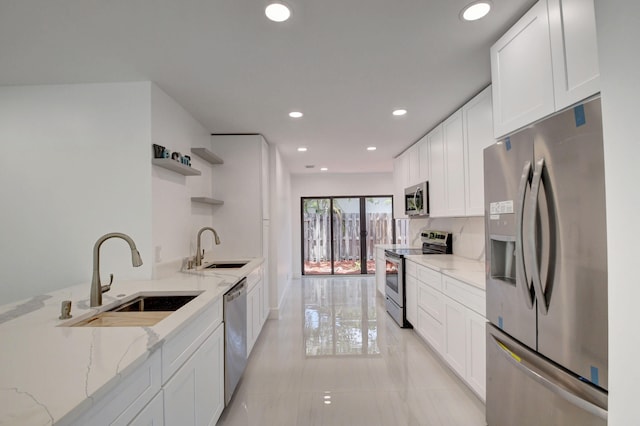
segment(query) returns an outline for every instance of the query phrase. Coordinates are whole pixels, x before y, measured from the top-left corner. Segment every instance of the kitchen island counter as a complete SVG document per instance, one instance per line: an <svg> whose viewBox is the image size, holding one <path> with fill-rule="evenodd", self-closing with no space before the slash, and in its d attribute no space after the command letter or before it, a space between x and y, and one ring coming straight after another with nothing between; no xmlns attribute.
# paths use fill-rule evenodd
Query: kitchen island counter
<svg viewBox="0 0 640 426"><path fill-rule="evenodd" d="M240 280L263 263L263 258L255 258L242 268L184 273L177 272L163 279L139 281L115 281L110 292L103 294L103 307L89 308L90 281L18 302L0 306L0 339L2 346L0 353L0 424L70 424L90 408L128 375L141 365L169 339L178 333ZM61 325L77 321L114 306L140 292L202 292L199 296L155 325L147 327L66 327ZM72 319L60 320L61 303L65 300L72 300Z"/></svg>

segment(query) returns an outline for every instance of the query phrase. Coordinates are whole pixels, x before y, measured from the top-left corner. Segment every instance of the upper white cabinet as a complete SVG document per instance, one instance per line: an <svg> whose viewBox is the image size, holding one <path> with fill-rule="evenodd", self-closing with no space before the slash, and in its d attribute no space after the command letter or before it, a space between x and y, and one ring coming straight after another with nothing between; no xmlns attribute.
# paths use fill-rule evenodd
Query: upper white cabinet
<svg viewBox="0 0 640 426"><path fill-rule="evenodd" d="M224 185L216 185L214 197L224 201L224 206L213 211L213 227L217 230L222 244L212 249L224 254L226 258L266 256L263 250L263 241L269 237L263 234L263 220L269 219L269 151L267 143L261 135L213 135L212 140L212 147L224 160L224 164L217 165L213 170L214 179L219 182L224 182Z"/></svg>
<svg viewBox="0 0 640 426"><path fill-rule="evenodd" d="M447 215L446 194L446 185L445 181L446 177L445 162L445 149L442 124L431 131L427 136L429 147L429 167L430 171L429 190L429 195L430 217L441 217Z"/></svg>
<svg viewBox="0 0 640 426"><path fill-rule="evenodd" d="M491 68L493 88L494 136L498 138L598 92L599 88L599 77L593 0L540 0L502 37L491 48Z"/></svg>
<svg viewBox="0 0 640 426"><path fill-rule="evenodd" d="M458 110L447 119L442 126L445 151L445 172L446 170L445 182L446 216L465 216L465 176L464 163L464 139L462 110Z"/></svg>
<svg viewBox="0 0 640 426"><path fill-rule="evenodd" d="M429 149L428 138L426 134L417 142L419 157L419 167L420 171L419 176L419 182L424 182L430 180L429 154Z"/></svg>
<svg viewBox="0 0 640 426"><path fill-rule="evenodd" d="M409 175L407 186L415 185L420 182L420 161L419 148L417 144L413 144L406 152L406 155L408 155Z"/></svg>
<svg viewBox="0 0 640 426"><path fill-rule="evenodd" d="M549 16L556 110L561 110L600 91L594 0L548 0L548 10Z"/></svg>
<svg viewBox="0 0 640 426"><path fill-rule="evenodd" d="M490 48L492 82L493 86L494 130L496 138L504 135L549 114L554 111L553 76L549 32L549 23L546 0L540 0L508 31Z"/></svg>
<svg viewBox="0 0 640 426"><path fill-rule="evenodd" d="M393 162L394 165L393 170L394 192L394 202L393 206L395 219L401 219L407 217L404 210L404 189L406 185L406 181L403 178L406 171L404 156L396 157Z"/></svg>
<svg viewBox="0 0 640 426"><path fill-rule="evenodd" d="M491 87L488 87L462 107L464 138L465 202L466 216L480 216L484 214L484 195L483 150L494 143L493 134L492 107L492 96Z"/></svg>

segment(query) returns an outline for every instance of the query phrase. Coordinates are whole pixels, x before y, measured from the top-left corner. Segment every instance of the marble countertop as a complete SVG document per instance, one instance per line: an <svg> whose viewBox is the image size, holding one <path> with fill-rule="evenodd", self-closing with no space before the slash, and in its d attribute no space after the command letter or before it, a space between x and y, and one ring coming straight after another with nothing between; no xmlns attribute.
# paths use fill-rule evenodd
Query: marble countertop
<svg viewBox="0 0 640 426"><path fill-rule="evenodd" d="M163 279L140 281L115 281L110 292L103 294L103 307L89 308L90 279L81 284L0 307L0 341L2 345L0 352L0 424L47 425L74 418L117 385L121 379L140 365L169 338L177 333L209 305L218 299L243 277L263 263L263 258L256 258L240 269L232 269L183 273L177 272ZM202 291L201 295L182 308L151 327L59 327L64 324L106 309L135 294L150 291ZM58 320L63 300L72 300L71 320Z"/></svg>
<svg viewBox="0 0 640 426"><path fill-rule="evenodd" d="M405 257L410 260L434 270L441 272L443 274L459 280L484 290L486 289L485 276L485 262L469 259L454 255L444 255L409 255Z"/></svg>

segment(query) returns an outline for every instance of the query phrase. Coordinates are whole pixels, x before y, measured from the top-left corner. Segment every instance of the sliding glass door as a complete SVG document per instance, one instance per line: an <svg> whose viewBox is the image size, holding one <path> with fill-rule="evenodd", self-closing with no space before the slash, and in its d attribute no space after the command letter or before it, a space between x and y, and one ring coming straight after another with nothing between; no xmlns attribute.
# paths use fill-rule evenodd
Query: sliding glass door
<svg viewBox="0 0 640 426"><path fill-rule="evenodd" d="M392 196L372 197L357 196L348 197L301 198L302 214L302 271L304 275L321 274L360 274L375 273L375 244L392 244L394 236Z"/></svg>

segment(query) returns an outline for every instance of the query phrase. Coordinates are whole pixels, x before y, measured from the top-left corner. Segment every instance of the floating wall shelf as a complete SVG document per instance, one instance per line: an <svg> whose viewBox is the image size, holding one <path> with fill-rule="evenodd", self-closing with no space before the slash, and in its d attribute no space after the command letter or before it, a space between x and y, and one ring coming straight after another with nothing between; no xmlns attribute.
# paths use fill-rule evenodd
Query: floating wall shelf
<svg viewBox="0 0 640 426"><path fill-rule="evenodd" d="M201 175L201 172L198 170L180 163L178 161L166 158L153 158L152 161L153 164L173 171L180 174L187 176L194 176Z"/></svg>
<svg viewBox="0 0 640 426"><path fill-rule="evenodd" d="M202 203L213 205L223 205L224 201L211 198L207 197L191 197L191 201L193 202L197 202Z"/></svg>
<svg viewBox="0 0 640 426"><path fill-rule="evenodd" d="M206 148L191 148L191 152L196 155L200 157L206 161L212 164L222 164L225 162L221 158L216 155Z"/></svg>

